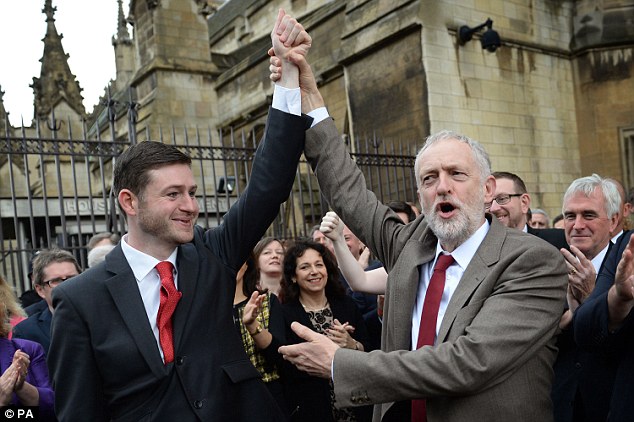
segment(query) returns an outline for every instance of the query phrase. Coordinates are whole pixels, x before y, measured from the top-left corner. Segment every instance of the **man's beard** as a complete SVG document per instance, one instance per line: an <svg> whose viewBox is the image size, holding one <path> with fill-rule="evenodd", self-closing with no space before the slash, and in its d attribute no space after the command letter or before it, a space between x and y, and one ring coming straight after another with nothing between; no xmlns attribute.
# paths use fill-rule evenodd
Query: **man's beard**
<svg viewBox="0 0 634 422"><path fill-rule="evenodd" d="M436 236L443 247L454 249L471 237L480 226L484 215L484 195L480 194L471 204L463 202L452 196L437 197L431 207L424 207L424 214L430 228ZM449 202L457 209L457 213L450 219L444 219L438 216L436 209L438 204L442 202Z"/></svg>

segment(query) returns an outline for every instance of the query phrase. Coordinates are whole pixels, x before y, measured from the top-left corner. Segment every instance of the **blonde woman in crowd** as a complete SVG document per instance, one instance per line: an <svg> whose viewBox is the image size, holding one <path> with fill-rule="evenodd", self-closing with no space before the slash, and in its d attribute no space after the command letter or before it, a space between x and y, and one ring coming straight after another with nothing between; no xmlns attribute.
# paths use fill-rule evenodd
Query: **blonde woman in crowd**
<svg viewBox="0 0 634 422"><path fill-rule="evenodd" d="M0 321L0 370L2 374L0 378L0 406L16 405L21 406L39 406L39 421L55 421L53 406L54 400L54 394L49 381L44 351L40 344L25 339L10 339L11 326L10 319L21 309L11 288L4 278L0 275L0 313L2 317Z"/></svg>

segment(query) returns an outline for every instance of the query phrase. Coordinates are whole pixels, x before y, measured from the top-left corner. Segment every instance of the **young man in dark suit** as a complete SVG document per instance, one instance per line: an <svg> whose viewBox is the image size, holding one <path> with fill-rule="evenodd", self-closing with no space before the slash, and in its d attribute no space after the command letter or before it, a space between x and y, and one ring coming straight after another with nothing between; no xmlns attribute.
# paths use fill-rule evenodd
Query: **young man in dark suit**
<svg viewBox="0 0 634 422"><path fill-rule="evenodd" d="M277 103L278 90L298 86L298 70L284 58L284 67L288 74L276 87L263 140L257 150L249 185L225 216L221 226L207 231L195 224L199 211L196 195L197 187L190 165L190 158L174 147L155 142L143 142L129 148L116 160L113 187L121 209L127 218L128 232L103 263L56 289L53 299L55 310L49 363L56 393L56 409L59 420L106 421L227 421L280 420L283 416L246 355L232 318L236 273L273 220L290 193L310 118L301 115L301 105L289 113L281 112ZM305 55L311 40L301 26L280 11L272 37L276 53L285 58L291 51ZM275 32L283 21L288 32ZM287 47L294 42L299 40L298 47Z"/></svg>

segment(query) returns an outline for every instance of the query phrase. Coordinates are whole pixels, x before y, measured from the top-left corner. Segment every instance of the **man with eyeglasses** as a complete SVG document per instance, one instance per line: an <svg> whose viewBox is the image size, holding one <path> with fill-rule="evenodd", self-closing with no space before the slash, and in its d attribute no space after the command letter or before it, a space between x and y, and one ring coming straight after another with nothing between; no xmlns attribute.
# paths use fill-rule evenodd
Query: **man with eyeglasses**
<svg viewBox="0 0 634 422"><path fill-rule="evenodd" d="M559 354L554 366L555 375L552 394L555 411L555 421L596 420L606 420L609 402L609 396L614 378L614 371L610 361L599 355L592 355L579 349L573 338L572 318L576 310L588 297L594 289L597 274L599 274L608 255L611 245L611 234L617 226L621 204L621 197L616 184L613 180L594 175L573 180L565 193L563 200L564 230L566 238L570 246L570 251L561 249L569 272L567 302L568 308L563 315L560 324L562 331L558 339Z"/></svg>
<svg viewBox="0 0 634 422"><path fill-rule="evenodd" d="M14 328L13 337L35 341L42 345L46 354L48 354L51 335L51 324L53 311L52 300L52 290L65 281L79 274L81 269L76 259L70 252L60 249L42 250L33 261L33 279L34 287L39 296L43 298L47 306L20 323Z"/></svg>
<svg viewBox="0 0 634 422"><path fill-rule="evenodd" d="M513 173L502 171L491 173L496 181L496 187L495 196L492 202L487 205L489 212L497 217L500 222L508 227L518 229L541 238L554 246L558 249L564 248L568 248L564 234L561 230L547 229L536 229L528 225L528 214L530 210L531 200L524 182L520 177Z"/></svg>

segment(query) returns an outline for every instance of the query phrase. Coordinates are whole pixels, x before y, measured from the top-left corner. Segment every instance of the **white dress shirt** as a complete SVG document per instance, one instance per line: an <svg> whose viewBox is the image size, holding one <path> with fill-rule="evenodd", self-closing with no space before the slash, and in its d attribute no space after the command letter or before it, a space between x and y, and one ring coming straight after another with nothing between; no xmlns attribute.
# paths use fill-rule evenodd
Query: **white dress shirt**
<svg viewBox="0 0 634 422"><path fill-rule="evenodd" d="M489 230L490 225L487 219L485 222L469 239L462 244L451 253L455 261L446 271L446 275L445 284L439 308L436 326L436 336L437 336L445 313L450 300L458 285L463 274ZM422 265L420 270L421 274L416 301L412 315L412 329L411 334L412 346L412 350L416 350L417 346L421 317L426 294L436 261L441 253L449 254L441 249L440 243L437 243L436 253L435 258L431 261Z"/></svg>
<svg viewBox="0 0 634 422"><path fill-rule="evenodd" d="M157 317L160 304L160 289L161 283L159 274L155 267L160 261L153 257L134 248L127 243L127 234L122 237L121 245L123 253L134 274L150 325L157 343L158 349L163 359L163 352L160 346L159 331L157 321ZM174 268L174 280L176 288L178 289L178 276L176 262L177 251L176 247L167 260L173 264Z"/></svg>

